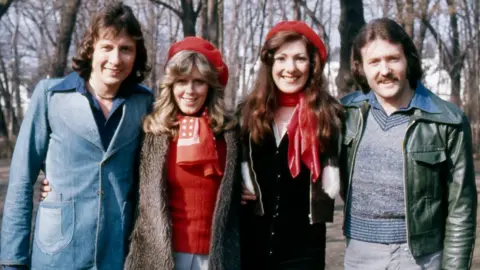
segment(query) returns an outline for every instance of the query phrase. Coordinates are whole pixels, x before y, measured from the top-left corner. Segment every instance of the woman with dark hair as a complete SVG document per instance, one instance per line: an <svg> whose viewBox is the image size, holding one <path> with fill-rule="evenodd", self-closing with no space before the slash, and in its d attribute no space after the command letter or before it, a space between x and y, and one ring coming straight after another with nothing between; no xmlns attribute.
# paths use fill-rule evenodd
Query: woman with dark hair
<svg viewBox="0 0 480 270"><path fill-rule="evenodd" d="M238 150L240 145L235 130L235 123L225 115L224 100L224 90L228 80L228 70L219 51L210 43L198 37L189 37L170 46L164 77L160 86L160 95L154 106L153 112L146 116L143 125L145 134L140 157L140 180L138 213L131 237L130 252L126 260L125 269L194 269L205 270L222 269L229 270L240 269L240 251L238 235L238 209L240 204L241 182Z"/></svg>
<svg viewBox="0 0 480 270"><path fill-rule="evenodd" d="M243 206L241 219L242 265L243 269L323 269L325 265L325 241L326 233L325 222L333 221L334 199L340 187L338 164L338 157L343 115L342 106L327 92L323 71L326 59L326 48L318 35L302 21L286 21L278 24L269 31L261 51L261 66L253 88L242 105L241 114L241 126L244 145L243 151L245 163L242 164L242 173L244 177Z"/></svg>

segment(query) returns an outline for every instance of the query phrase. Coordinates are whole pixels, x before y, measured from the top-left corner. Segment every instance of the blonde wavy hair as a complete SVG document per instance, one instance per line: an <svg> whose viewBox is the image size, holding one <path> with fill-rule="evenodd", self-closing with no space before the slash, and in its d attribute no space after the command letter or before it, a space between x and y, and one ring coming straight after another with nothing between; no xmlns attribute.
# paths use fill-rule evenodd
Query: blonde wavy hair
<svg viewBox="0 0 480 270"><path fill-rule="evenodd" d="M231 117L226 116L224 101L224 92L225 88L218 82L218 74L214 67L208 61L205 56L194 51L185 50L177 53L168 61L165 70L165 74L160 84L160 93L158 98L154 104L153 110L150 114L146 116L143 122L143 128L146 133L152 133L156 135L167 134L172 137L176 136L178 132L179 124L177 117L180 111L174 97L173 90L174 84L179 77L189 76L196 67L204 80L209 86L207 97L204 104L208 111L210 126L216 136L226 130L232 128L234 124Z"/></svg>

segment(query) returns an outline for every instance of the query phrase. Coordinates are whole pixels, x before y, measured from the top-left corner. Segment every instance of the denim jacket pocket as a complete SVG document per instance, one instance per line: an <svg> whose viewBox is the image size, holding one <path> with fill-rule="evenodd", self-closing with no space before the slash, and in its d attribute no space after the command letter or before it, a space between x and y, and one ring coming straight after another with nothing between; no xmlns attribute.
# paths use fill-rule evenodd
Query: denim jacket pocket
<svg viewBox="0 0 480 270"><path fill-rule="evenodd" d="M35 241L38 246L43 252L52 254L60 251L70 243L73 237L74 227L74 202L42 202L39 206L39 208L36 220L35 233Z"/></svg>

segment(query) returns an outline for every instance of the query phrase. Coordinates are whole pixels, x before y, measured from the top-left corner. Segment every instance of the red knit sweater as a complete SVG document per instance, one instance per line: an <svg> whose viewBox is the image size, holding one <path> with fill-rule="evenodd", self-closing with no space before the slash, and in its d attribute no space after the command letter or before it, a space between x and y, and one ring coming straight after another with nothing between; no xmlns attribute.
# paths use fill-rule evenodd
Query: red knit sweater
<svg viewBox="0 0 480 270"><path fill-rule="evenodd" d="M176 142L170 142L170 149L168 157L168 182L169 204L172 221L172 235L173 251L178 252L201 254L208 254L209 252L212 229L213 214L216 202L217 194L221 181L221 177L205 178L202 171L194 167L187 170L183 167L177 166L175 162L176 158L177 147ZM226 144L224 140L216 140L216 145L218 153L220 167L224 172L226 160Z"/></svg>

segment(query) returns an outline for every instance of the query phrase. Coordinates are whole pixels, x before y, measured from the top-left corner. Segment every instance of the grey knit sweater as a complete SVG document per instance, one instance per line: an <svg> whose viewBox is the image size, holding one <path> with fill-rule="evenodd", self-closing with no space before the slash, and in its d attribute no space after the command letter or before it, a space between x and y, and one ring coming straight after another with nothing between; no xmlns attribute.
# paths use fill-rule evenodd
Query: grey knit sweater
<svg viewBox="0 0 480 270"><path fill-rule="evenodd" d="M408 115L393 115L386 118L384 112L377 111L373 107L366 120L366 127L358 149L349 195L349 203L346 214L345 233L347 237L362 241L380 243L401 243L406 242L406 232L403 173L403 164L402 141L404 137L408 119Z"/></svg>

